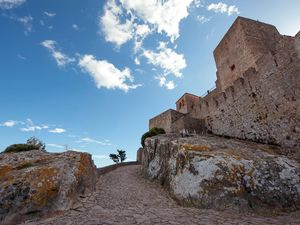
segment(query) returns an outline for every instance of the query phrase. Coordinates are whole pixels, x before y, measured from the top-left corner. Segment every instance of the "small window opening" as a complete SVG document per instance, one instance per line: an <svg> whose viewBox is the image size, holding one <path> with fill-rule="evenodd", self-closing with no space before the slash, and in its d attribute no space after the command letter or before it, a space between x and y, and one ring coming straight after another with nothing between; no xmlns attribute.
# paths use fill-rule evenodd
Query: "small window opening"
<svg viewBox="0 0 300 225"><path fill-rule="evenodd" d="M231 71L233 71L235 70L235 64L234 64L230 67Z"/></svg>

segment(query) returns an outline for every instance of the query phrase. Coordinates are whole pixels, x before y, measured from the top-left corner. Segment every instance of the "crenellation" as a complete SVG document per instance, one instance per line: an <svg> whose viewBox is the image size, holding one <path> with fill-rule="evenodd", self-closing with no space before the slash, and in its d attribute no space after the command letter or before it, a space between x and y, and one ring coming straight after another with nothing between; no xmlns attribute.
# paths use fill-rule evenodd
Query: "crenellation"
<svg viewBox="0 0 300 225"><path fill-rule="evenodd" d="M217 67L217 75L216 88L205 96L201 97L186 93L176 102L177 110L183 115L177 122L180 126L175 125L170 120L166 123L160 123L180 133L180 127L186 129L190 127L199 132L207 131L217 135L232 137L296 148L300 148L300 32L294 37L280 35L275 26L248 19L239 17L234 23L215 50L214 55ZM181 109L178 104L184 100L185 106ZM194 118L199 120L193 121L187 118ZM189 107L192 103L193 108Z"/></svg>

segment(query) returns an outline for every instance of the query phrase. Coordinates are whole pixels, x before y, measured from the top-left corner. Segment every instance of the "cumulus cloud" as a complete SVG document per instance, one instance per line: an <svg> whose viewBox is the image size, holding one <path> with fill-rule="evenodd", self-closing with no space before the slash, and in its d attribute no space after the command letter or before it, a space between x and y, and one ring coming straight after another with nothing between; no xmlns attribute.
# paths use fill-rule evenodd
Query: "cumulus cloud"
<svg viewBox="0 0 300 225"><path fill-rule="evenodd" d="M18 7L26 2L26 0L0 0L0 8L3 9L10 9Z"/></svg>
<svg viewBox="0 0 300 225"><path fill-rule="evenodd" d="M131 20L126 19L126 21L122 23L119 17L121 17L123 13L122 9L116 4L115 0L108 0L104 8L104 13L102 17L100 19L100 24L105 35L105 40L108 42L114 43L118 46L120 46L125 43L132 38L132 34L133 24Z"/></svg>
<svg viewBox="0 0 300 225"><path fill-rule="evenodd" d="M169 90L173 90L175 87L174 81L168 81L167 82L166 77L162 76L154 78L158 80L159 80L159 85L162 87L164 87Z"/></svg>
<svg viewBox="0 0 300 225"><path fill-rule="evenodd" d="M126 67L124 70L120 70L113 65L109 62L105 60L98 60L92 55L85 55L81 57L78 65L82 68L82 70L89 74L93 78L97 88L120 89L127 92L131 89L135 89L142 85L136 84L132 84L133 80L134 80L130 70Z"/></svg>
<svg viewBox="0 0 300 225"><path fill-rule="evenodd" d="M150 24L154 26L157 30L160 33L164 32L173 41L179 37L179 25L182 19L186 18L188 15L188 9L191 4L194 0L149 0L145 1L129 0L120 0L123 7L129 12L136 16L140 19L144 21L144 23Z"/></svg>
<svg viewBox="0 0 300 225"><path fill-rule="evenodd" d="M164 42L160 42L158 49L157 48L158 52L156 52L149 50L145 50L143 54L144 57L147 58L149 64L151 64L155 66L158 66L162 68L164 72L164 75L172 74L176 76L177 77L182 77L182 71L186 66L186 62L184 56L185 55L179 54L177 53L170 48L168 48Z"/></svg>
<svg viewBox="0 0 300 225"><path fill-rule="evenodd" d="M46 40L42 42L41 45L48 49L52 56L55 60L58 66L60 67L64 66L68 64L77 61L73 58L71 58L65 54L58 50L57 49L57 45L56 41L52 40Z"/></svg>
<svg viewBox="0 0 300 225"><path fill-rule="evenodd" d="M113 144L108 141L106 139L105 141L101 141L88 137L84 137L77 141L77 143L93 144L97 144L105 146L110 146Z"/></svg>
<svg viewBox="0 0 300 225"><path fill-rule="evenodd" d="M228 6L228 5L222 2L218 2L220 3L213 3L207 6L207 10L210 11L214 11L216 13L227 13L228 15L229 16L235 14L235 13L238 14L240 13L238 9L235 5Z"/></svg>
<svg viewBox="0 0 300 225"><path fill-rule="evenodd" d="M143 38L147 36L151 31L148 25L143 24L139 25L138 24L135 26L136 34L136 35Z"/></svg>
<svg viewBox="0 0 300 225"><path fill-rule="evenodd" d="M204 7L204 0L194 0L194 6L197 8Z"/></svg>
<svg viewBox="0 0 300 225"><path fill-rule="evenodd" d="M45 11L44 14L49 17L55 17L56 15L56 13L53 13Z"/></svg>
<svg viewBox="0 0 300 225"><path fill-rule="evenodd" d="M133 38L141 37L144 38L154 30L155 30L159 33L164 33L170 38L172 42L179 37L180 33L179 26L180 22L189 15L188 10L193 0L149 0L145 1L131 0L108 0L105 5L103 14L100 18L100 24L105 37L105 40L120 46ZM199 0L197 4L199 6L200 2Z"/></svg>
<svg viewBox="0 0 300 225"><path fill-rule="evenodd" d="M48 131L51 133L54 133L59 134L64 133L67 131L65 129L61 128L56 128Z"/></svg>
<svg viewBox="0 0 300 225"><path fill-rule="evenodd" d="M0 126L9 127L13 127L19 124L21 122L18 121L10 120L5 122L4 122L0 124Z"/></svg>
<svg viewBox="0 0 300 225"><path fill-rule="evenodd" d="M50 128L49 127L48 125L35 125L31 119L27 119L25 123L24 121L25 127L19 129L22 131L25 132L31 132L38 131L46 129Z"/></svg>

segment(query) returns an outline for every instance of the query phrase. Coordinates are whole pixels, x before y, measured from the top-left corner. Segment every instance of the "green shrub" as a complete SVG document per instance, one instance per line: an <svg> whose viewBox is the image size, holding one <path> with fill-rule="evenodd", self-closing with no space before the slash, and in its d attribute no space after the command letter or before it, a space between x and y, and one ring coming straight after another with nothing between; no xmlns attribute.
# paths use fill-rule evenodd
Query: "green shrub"
<svg viewBox="0 0 300 225"><path fill-rule="evenodd" d="M4 151L5 153L14 152L20 152L34 150L40 150L39 146L34 145L30 144L15 144L8 146Z"/></svg>
<svg viewBox="0 0 300 225"><path fill-rule="evenodd" d="M39 149L39 150L43 150L44 152L45 148L45 145L42 141L37 138L33 136L34 137L29 138L26 143L26 144L31 145L37 146Z"/></svg>
<svg viewBox="0 0 300 225"><path fill-rule="evenodd" d="M164 129L155 127L151 129L149 129L151 130L142 135L141 140L141 144L144 148L145 144L145 139L149 137L155 136L160 134L164 134L166 133Z"/></svg>
<svg viewBox="0 0 300 225"><path fill-rule="evenodd" d="M37 138L36 137L32 137L27 140L26 144L14 144L7 147L7 148L3 151L7 153L10 152L20 152L34 150L38 150L45 151L45 144Z"/></svg>

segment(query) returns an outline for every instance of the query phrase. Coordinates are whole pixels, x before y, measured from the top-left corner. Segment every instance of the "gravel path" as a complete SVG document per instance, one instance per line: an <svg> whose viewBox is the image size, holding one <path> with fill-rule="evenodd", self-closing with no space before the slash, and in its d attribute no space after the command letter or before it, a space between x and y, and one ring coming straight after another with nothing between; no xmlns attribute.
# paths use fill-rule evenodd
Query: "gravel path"
<svg viewBox="0 0 300 225"><path fill-rule="evenodd" d="M300 224L300 218L294 218L285 216L274 218L270 218L255 216L247 216L236 213L228 212L222 212L211 210L206 210L180 207L156 184L144 179L140 174L140 166L125 166L103 175L99 179L96 192L86 198L82 198L80 203L73 209L62 213L51 218L48 218L37 221L28 221L24 224L29 225L38 224L81 225L115 224L113 225L156 224L168 224L181 225L204 224L265 224Z"/></svg>

